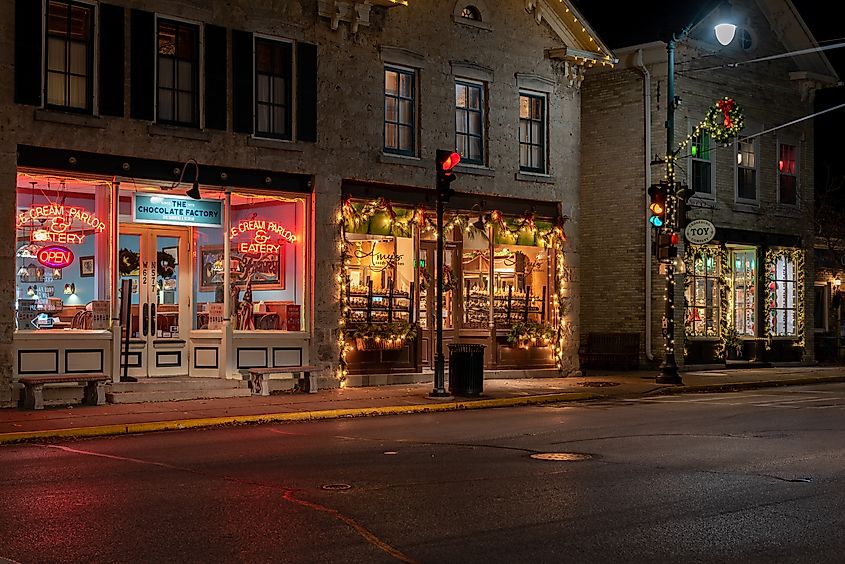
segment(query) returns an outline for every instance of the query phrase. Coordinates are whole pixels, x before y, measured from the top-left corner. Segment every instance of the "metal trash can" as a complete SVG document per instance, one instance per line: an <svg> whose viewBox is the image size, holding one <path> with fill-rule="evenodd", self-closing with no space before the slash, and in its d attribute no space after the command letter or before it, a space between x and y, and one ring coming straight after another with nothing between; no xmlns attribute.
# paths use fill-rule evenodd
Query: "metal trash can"
<svg viewBox="0 0 845 564"><path fill-rule="evenodd" d="M449 390L451 394L465 396L476 396L482 393L483 385L484 351L486 345L476 344L448 344L450 354L449 361Z"/></svg>

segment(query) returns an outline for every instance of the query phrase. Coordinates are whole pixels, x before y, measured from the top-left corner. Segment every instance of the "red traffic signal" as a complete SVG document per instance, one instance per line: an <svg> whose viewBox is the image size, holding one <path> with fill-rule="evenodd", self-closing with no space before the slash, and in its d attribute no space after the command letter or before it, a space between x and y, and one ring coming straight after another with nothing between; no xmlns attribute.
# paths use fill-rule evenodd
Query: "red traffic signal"
<svg viewBox="0 0 845 564"><path fill-rule="evenodd" d="M454 190L449 186L457 177L453 170L456 165L460 162L461 158L457 152L444 150L436 150L436 186L439 196L443 202L448 201L450 197L454 194Z"/></svg>
<svg viewBox="0 0 845 564"><path fill-rule="evenodd" d="M453 151L437 150L437 159L438 171L442 171L449 172L460 162L461 158L460 154Z"/></svg>

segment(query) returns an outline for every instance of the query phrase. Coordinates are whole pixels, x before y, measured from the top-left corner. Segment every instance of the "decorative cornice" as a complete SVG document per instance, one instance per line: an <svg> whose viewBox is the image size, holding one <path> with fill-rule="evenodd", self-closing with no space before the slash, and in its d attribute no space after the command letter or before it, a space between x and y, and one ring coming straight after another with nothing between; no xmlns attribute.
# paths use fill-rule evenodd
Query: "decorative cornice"
<svg viewBox="0 0 845 564"><path fill-rule="evenodd" d="M351 33L357 33L360 25L369 26L370 9L373 5L382 7L407 6L409 0L366 0L362 1L346 0L318 0L318 14L330 20L331 30L337 30L341 21L349 24Z"/></svg>

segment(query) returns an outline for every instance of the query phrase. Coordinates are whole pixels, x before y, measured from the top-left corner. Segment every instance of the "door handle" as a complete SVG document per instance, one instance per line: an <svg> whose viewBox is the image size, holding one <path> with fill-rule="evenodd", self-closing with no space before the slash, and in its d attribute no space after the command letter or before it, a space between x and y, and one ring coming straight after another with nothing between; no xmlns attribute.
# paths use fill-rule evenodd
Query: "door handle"
<svg viewBox="0 0 845 564"><path fill-rule="evenodd" d="M157 325L156 304L154 303L150 304L151 314L151 336L155 337L157 334Z"/></svg>
<svg viewBox="0 0 845 564"><path fill-rule="evenodd" d="M149 304L145 303L143 305L142 335L146 337L148 333L149 323Z"/></svg>

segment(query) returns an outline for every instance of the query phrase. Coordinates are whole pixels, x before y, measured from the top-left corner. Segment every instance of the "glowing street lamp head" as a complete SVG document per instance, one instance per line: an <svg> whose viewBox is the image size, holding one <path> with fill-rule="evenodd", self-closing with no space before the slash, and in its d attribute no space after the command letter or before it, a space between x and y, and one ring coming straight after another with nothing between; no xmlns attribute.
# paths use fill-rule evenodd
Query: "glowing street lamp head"
<svg viewBox="0 0 845 564"><path fill-rule="evenodd" d="M736 30L736 25L729 23L720 23L714 27L715 34L717 39L721 45L726 46L732 42L734 38Z"/></svg>

